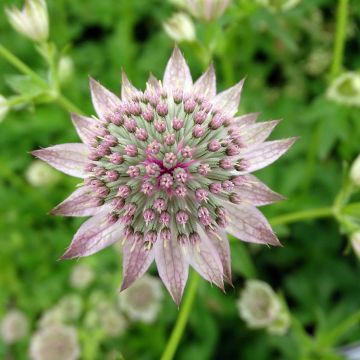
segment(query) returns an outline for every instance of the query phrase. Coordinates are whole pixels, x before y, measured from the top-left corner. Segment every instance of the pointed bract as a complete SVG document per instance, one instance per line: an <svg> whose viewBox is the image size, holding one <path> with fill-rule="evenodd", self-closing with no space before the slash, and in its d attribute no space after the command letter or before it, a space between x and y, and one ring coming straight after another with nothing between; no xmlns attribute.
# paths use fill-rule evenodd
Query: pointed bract
<svg viewBox="0 0 360 360"><path fill-rule="evenodd" d="M62 259L68 259L88 256L97 252L113 244L117 241L121 239L123 228L119 222L115 223L108 222L108 212L103 212L96 215L84 222L76 233L69 247L61 258Z"/></svg>
<svg viewBox="0 0 360 360"><path fill-rule="evenodd" d="M147 82L147 86L151 86L154 89L158 91L162 90L161 89L160 81L152 74L150 74Z"/></svg>
<svg viewBox="0 0 360 360"><path fill-rule="evenodd" d="M72 121L80 138L84 144L89 145L90 145L93 140L97 135L97 134L95 130L99 122L98 120L73 113L71 116Z"/></svg>
<svg viewBox="0 0 360 360"><path fill-rule="evenodd" d="M274 162L284 154L295 142L298 138L291 138L287 139L279 140L265 142L258 145L254 147L241 152L239 157L244 163L245 168L245 172L253 172L257 170L261 169L269 165Z"/></svg>
<svg viewBox="0 0 360 360"><path fill-rule="evenodd" d="M125 72L122 69L121 76L122 77L121 84L121 98L123 101L127 101L131 99L133 95L137 93L138 91L132 84L129 80Z"/></svg>
<svg viewBox="0 0 360 360"><path fill-rule="evenodd" d="M180 89L183 90L190 90L192 86L192 79L191 75L190 70L183 56L178 47L176 47L173 52L171 57L167 64L166 69L164 74L163 83L164 89L170 92Z"/></svg>
<svg viewBox="0 0 360 360"><path fill-rule="evenodd" d="M90 216L95 215L104 210L104 208L99 205L99 198L94 190L86 186L82 186L76 190L67 198L53 209L51 212L52 215L73 216L77 217L84 216Z"/></svg>
<svg viewBox="0 0 360 360"><path fill-rule="evenodd" d="M243 241L253 243L274 245L275 246L281 245L278 239L272 230L268 222L261 212L252 205L243 203L245 204L229 206L227 208L230 220L230 224L227 228L227 231L232 235Z"/></svg>
<svg viewBox="0 0 360 360"><path fill-rule="evenodd" d="M193 92L196 96L198 94L207 98L211 99L215 97L216 93L216 77L213 65L211 64L205 73L202 75L200 77L194 84L193 88Z"/></svg>
<svg viewBox="0 0 360 360"><path fill-rule="evenodd" d="M242 88L243 88L244 80L241 80L239 83L228 89L220 93L214 98L212 102L215 109L223 111L226 114L232 116L236 114L239 106Z"/></svg>
<svg viewBox="0 0 360 360"><path fill-rule="evenodd" d="M177 241L173 238L165 243L158 241L155 245L155 259L159 275L172 297L175 303L179 306L188 276L188 270L189 266Z"/></svg>
<svg viewBox="0 0 360 360"><path fill-rule="evenodd" d="M245 146L250 147L263 142L268 138L275 127L279 124L280 120L274 120L272 121L263 122L250 125L244 129L241 133L241 140Z"/></svg>
<svg viewBox="0 0 360 360"><path fill-rule="evenodd" d="M121 291L127 289L132 283L143 275L148 269L154 259L154 248L148 249L142 241L136 241L132 242L133 238L128 238L125 242L123 246L123 278L121 286Z"/></svg>
<svg viewBox="0 0 360 360"><path fill-rule="evenodd" d="M116 112L120 108L121 100L117 96L110 91L104 87L97 81L90 77L90 87L92 100L95 110L98 115L100 119L106 119L110 115Z"/></svg>
<svg viewBox="0 0 360 360"><path fill-rule="evenodd" d="M284 200L283 196L273 191L253 175L248 174L241 177L243 182L239 187L235 190L239 197L242 202L254 205L255 206L262 206Z"/></svg>
<svg viewBox="0 0 360 360"><path fill-rule="evenodd" d="M239 128L245 127L251 125L255 123L260 114L261 113L251 113L247 114L240 116L234 118L233 125L235 125Z"/></svg>
<svg viewBox="0 0 360 360"><path fill-rule="evenodd" d="M60 171L64 173L75 177L84 178L85 175L84 170L85 167L88 162L87 155L88 157L88 148L84 144L78 143L68 143L54 146L33 151L32 154L38 158L46 162L53 167Z"/></svg>

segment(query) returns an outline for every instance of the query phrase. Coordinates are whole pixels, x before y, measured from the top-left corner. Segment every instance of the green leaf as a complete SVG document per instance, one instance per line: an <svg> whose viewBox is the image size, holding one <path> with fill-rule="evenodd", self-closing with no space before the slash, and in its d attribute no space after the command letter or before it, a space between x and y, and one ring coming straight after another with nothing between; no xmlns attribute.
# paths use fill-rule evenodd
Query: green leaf
<svg viewBox="0 0 360 360"><path fill-rule="evenodd" d="M44 93L44 89L33 81L31 78L25 75L6 75L5 80L8 85L13 91L17 93L25 96L31 99L36 97Z"/></svg>

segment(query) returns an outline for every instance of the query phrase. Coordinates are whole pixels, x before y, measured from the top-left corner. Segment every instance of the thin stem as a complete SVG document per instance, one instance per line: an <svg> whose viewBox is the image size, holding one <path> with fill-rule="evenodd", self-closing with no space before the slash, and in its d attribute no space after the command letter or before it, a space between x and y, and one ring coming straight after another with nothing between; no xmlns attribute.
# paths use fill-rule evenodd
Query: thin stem
<svg viewBox="0 0 360 360"><path fill-rule="evenodd" d="M174 356L180 341L186 325L194 301L197 288L198 284L199 276L195 272L191 272L188 288L182 305L174 328L172 331L170 338L162 355L161 360L171 360Z"/></svg>
<svg viewBox="0 0 360 360"><path fill-rule="evenodd" d="M22 73L28 76L36 83L54 96L54 101L64 108L67 112L75 112L80 114L84 114L79 108L63 95L53 90L50 85L35 72L27 65L23 62L11 52L2 45L0 43L0 56L1 56L16 68Z"/></svg>
<svg viewBox="0 0 360 360"><path fill-rule="evenodd" d="M275 217L269 220L272 225L278 225L291 223L299 221L320 218L333 217L334 213L332 208L328 207L329 208L320 208L307 210L296 212L291 213Z"/></svg>
<svg viewBox="0 0 360 360"><path fill-rule="evenodd" d="M333 52L333 59L331 69L331 74L330 72L331 78L336 77L341 71L343 63L344 52L346 36L346 32L348 12L348 0L338 0L338 5L336 15L336 21L335 40Z"/></svg>

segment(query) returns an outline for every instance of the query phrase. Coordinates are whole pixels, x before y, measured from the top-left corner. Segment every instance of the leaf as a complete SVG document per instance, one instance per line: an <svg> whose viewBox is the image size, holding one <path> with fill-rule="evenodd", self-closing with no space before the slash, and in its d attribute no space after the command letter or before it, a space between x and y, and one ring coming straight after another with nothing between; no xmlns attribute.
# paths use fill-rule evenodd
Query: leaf
<svg viewBox="0 0 360 360"><path fill-rule="evenodd" d="M21 75L6 75L5 80L8 85L13 91L17 93L25 96L31 99L36 97L44 93L44 88L34 82L29 76Z"/></svg>

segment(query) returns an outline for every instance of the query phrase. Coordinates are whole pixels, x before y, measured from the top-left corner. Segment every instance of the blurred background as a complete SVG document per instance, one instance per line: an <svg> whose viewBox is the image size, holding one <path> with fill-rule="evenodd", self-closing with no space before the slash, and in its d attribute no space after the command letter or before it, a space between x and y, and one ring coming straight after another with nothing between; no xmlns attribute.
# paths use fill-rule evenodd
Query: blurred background
<svg viewBox="0 0 360 360"><path fill-rule="evenodd" d="M199 76L211 58L217 71L218 90L223 90L246 77L239 113L261 112L260 120L283 119L272 138L299 136L300 140L282 159L257 175L276 191L285 195L288 200L262 209L269 218L303 210L330 207L346 185L348 168L360 151L360 80L360 3L356 0L349 2L345 52L342 66L332 70L337 4L332 0L272 1L232 0L223 15L209 22L203 21L180 6L181 1L149 0L81 0L49 0L50 38L56 45L60 65L58 71L63 94L87 114L94 114L88 88L88 75L92 76L114 92L119 93L121 67L135 85L143 90L149 73L161 78L175 41L179 42L195 78ZM91 257L75 261L58 261L83 219L51 217L48 212L76 188L77 180L57 172L33 159L29 152L40 147L78 140L67 111L47 96L33 96L35 91L9 62L0 56L0 94L10 100L15 93L26 99L13 104L0 125L0 359L159 359L179 311L158 279L155 268L131 290L119 297L118 290L121 279L121 255L118 244ZM244 360L281 359L344 359L340 349L360 339L360 283L359 248L349 240L356 229L360 206L355 206L351 215L351 224L332 217L274 226L284 246L279 248L251 246L232 240L234 288L228 287L226 294L202 280L187 326L175 359L240 359ZM271 287L267 294L281 300L289 316L280 331L272 331L265 325L253 330L250 321L240 312L239 297L248 279L260 279ZM6 18L4 6L22 6L22 1L0 0L0 43L45 79L48 66L30 40L13 30ZM171 17L180 11L186 14L186 20ZM353 190L350 201L356 201L358 194Z"/></svg>

